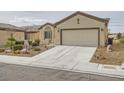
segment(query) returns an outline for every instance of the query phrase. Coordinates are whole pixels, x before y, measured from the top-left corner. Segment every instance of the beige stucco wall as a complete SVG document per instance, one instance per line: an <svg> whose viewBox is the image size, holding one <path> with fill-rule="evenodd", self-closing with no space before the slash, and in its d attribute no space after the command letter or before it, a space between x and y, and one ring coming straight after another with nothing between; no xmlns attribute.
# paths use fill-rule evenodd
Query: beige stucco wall
<svg viewBox="0 0 124 93"><path fill-rule="evenodd" d="M41 44L49 44L49 40L51 40L51 43L54 43L55 39L55 30L53 26L49 25L46 25L38 31L41 33L39 33L39 37L41 41ZM51 29L52 33L52 38L50 39L44 39L44 32L48 30L45 30L45 28L46 28L49 27Z"/></svg>
<svg viewBox="0 0 124 93"><path fill-rule="evenodd" d="M30 41L34 41L41 38L39 38L40 32L29 32L31 33L27 33L28 37L29 42Z"/></svg>
<svg viewBox="0 0 124 93"><path fill-rule="evenodd" d="M15 39L20 41L23 40L24 40L24 32L12 31L10 31L0 30L0 45L5 45L8 39L8 37L9 39L12 33Z"/></svg>
<svg viewBox="0 0 124 93"><path fill-rule="evenodd" d="M76 28L87 28L100 27L98 28L103 29L103 31L100 31L100 45L104 45L106 40L106 36L105 38L107 30L107 29L105 25L105 23L99 21L86 17L79 14L69 19L64 22L57 25L55 29L56 29L55 32L55 40L56 38L55 42L56 44L60 44L60 29ZM77 20L79 17L80 21L80 24L77 24Z"/></svg>
<svg viewBox="0 0 124 93"><path fill-rule="evenodd" d="M15 39L19 41L23 41L25 39L24 35L25 37L24 33L25 34L24 32L13 32L13 35Z"/></svg>

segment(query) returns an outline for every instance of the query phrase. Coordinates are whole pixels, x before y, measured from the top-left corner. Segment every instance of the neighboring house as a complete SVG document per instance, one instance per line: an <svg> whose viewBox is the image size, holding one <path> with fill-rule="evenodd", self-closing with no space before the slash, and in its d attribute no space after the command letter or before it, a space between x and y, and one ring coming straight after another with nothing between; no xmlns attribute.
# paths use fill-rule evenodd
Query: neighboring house
<svg viewBox="0 0 124 93"><path fill-rule="evenodd" d="M38 39L40 39L40 35L39 28L41 26L37 25L39 26L26 26L22 27L25 31L25 39L29 40L30 41L34 41Z"/></svg>
<svg viewBox="0 0 124 93"><path fill-rule="evenodd" d="M11 28L0 27L0 45L5 45L8 40L8 38L12 37L11 36L12 34L14 38L19 41L23 41L25 38L25 31L20 29L16 29L15 27L15 29Z"/></svg>

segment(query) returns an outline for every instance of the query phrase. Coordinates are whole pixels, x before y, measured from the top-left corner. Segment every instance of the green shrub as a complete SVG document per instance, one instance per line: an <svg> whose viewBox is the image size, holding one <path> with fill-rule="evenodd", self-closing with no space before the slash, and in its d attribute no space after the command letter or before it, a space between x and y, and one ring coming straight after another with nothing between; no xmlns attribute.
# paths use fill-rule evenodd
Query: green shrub
<svg viewBox="0 0 124 93"><path fill-rule="evenodd" d="M17 40L13 37L8 38L9 41L15 41Z"/></svg>
<svg viewBox="0 0 124 93"><path fill-rule="evenodd" d="M24 42L25 41L16 41L15 45L16 44L22 44L23 46Z"/></svg>
<svg viewBox="0 0 124 93"><path fill-rule="evenodd" d="M117 39L121 39L122 35L123 34L119 33L117 35Z"/></svg>
<svg viewBox="0 0 124 93"><path fill-rule="evenodd" d="M120 39L120 43L124 43L124 37L123 37L121 38Z"/></svg>
<svg viewBox="0 0 124 93"><path fill-rule="evenodd" d="M14 45L15 45L16 40L11 34L11 37L7 39L9 40L7 41L5 46L11 48L12 50Z"/></svg>
<svg viewBox="0 0 124 93"><path fill-rule="evenodd" d="M35 42L39 45L40 44L40 40L38 39L36 39Z"/></svg>
<svg viewBox="0 0 124 93"><path fill-rule="evenodd" d="M32 41L28 41L30 46L31 44L32 46Z"/></svg>
<svg viewBox="0 0 124 93"><path fill-rule="evenodd" d="M34 42L33 41L32 46L38 46L40 45L36 42Z"/></svg>
<svg viewBox="0 0 124 93"><path fill-rule="evenodd" d="M7 41L5 46L11 48L12 49L15 44L15 41Z"/></svg>
<svg viewBox="0 0 124 93"><path fill-rule="evenodd" d="M18 50L22 50L23 48L23 46L21 45L15 45L13 48L14 51Z"/></svg>

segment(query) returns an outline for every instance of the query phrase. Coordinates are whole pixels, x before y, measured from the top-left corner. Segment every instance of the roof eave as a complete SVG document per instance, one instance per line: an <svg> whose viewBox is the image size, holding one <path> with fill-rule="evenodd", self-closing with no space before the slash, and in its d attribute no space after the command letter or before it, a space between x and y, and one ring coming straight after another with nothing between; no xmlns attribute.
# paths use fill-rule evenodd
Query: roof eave
<svg viewBox="0 0 124 93"><path fill-rule="evenodd" d="M58 25L63 22L69 19L78 14L85 16L98 21L106 23L107 22L109 22L110 18L101 18L88 14L78 11L79 12L76 12L72 14L69 16L68 16L61 20L55 23L54 24L54 25Z"/></svg>
<svg viewBox="0 0 124 93"><path fill-rule="evenodd" d="M25 32L25 30L17 29L5 28L0 27L0 30L13 31L21 32Z"/></svg>
<svg viewBox="0 0 124 93"><path fill-rule="evenodd" d="M50 23L46 23L44 24L40 27L37 29L39 30L43 28L44 26L49 25L54 26L54 24Z"/></svg>

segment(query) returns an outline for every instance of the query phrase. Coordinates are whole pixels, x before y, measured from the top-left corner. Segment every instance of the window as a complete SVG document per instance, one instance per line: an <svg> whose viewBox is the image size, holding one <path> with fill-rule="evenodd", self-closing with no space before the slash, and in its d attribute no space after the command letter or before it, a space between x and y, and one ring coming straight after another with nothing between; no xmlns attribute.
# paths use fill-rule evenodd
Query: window
<svg viewBox="0 0 124 93"><path fill-rule="evenodd" d="M51 39L52 37L52 32L50 31L45 31L44 34L44 39Z"/></svg>
<svg viewBox="0 0 124 93"><path fill-rule="evenodd" d="M77 18L77 24L80 24L80 20L81 19Z"/></svg>
<svg viewBox="0 0 124 93"><path fill-rule="evenodd" d="M45 28L44 35L44 39L52 39L52 31L51 27L47 26Z"/></svg>

